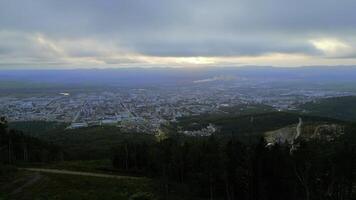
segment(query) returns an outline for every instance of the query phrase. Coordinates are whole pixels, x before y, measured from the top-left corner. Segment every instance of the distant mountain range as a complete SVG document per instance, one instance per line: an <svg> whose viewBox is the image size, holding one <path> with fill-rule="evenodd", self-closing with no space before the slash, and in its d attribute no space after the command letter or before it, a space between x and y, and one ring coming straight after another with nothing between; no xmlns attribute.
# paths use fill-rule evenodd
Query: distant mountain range
<svg viewBox="0 0 356 200"><path fill-rule="evenodd" d="M352 83L356 82L356 67L352 66L324 67L320 66L292 68L260 67L249 66L250 67L231 68L201 68L197 69L179 68L136 68L114 69L85 69L63 70L0 70L0 81L9 83L20 82L45 83L50 84L57 84L64 85L69 84L127 86L142 86L173 85L190 84L200 80L233 81L263 81L271 82L312 83L319 84L342 83ZM217 78L217 77L231 77L227 79Z"/></svg>

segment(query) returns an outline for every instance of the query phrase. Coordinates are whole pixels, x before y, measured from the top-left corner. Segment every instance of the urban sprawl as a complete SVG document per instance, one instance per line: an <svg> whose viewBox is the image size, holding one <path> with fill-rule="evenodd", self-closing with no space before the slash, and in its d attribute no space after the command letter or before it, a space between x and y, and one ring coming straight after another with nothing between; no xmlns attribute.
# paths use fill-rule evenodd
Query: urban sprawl
<svg viewBox="0 0 356 200"><path fill-rule="evenodd" d="M148 132L148 133L157 132L162 124L173 122L181 117L198 115L206 113L214 113L225 112L231 107L240 105L259 104L268 105L279 111L296 109L299 104L322 98L337 96L349 95L349 93L341 92L319 90L299 90L284 88L274 88L266 86L253 87L255 86L243 87L236 85L225 85L201 86L199 84L189 87L172 87L131 89L111 91L76 93L64 92L52 95L47 95L19 97L0 97L0 115L5 116L11 121L50 121L63 122L68 124L67 128L71 129L92 126L103 126L107 125L120 127L123 131ZM215 129L211 124L204 131L212 133Z"/></svg>

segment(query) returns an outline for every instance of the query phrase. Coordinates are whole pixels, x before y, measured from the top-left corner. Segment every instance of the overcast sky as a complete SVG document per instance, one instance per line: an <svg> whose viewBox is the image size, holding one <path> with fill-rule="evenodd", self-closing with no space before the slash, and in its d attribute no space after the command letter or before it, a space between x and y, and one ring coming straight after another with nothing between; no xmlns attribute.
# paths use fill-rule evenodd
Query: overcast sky
<svg viewBox="0 0 356 200"><path fill-rule="evenodd" d="M356 65L356 0L194 0L0 0L0 69L25 68L25 69L38 68L42 69L55 68L160 67L189 67L262 65L287 66L324 65Z"/></svg>

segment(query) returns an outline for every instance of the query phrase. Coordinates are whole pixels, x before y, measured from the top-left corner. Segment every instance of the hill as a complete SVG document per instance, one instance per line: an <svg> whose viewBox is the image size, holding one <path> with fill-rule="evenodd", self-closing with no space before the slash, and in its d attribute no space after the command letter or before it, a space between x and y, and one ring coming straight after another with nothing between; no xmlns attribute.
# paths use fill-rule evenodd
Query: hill
<svg viewBox="0 0 356 200"><path fill-rule="evenodd" d="M52 143L41 140L32 136L26 135L21 131L13 129L8 129L6 120L3 117L0 123L0 166L2 163L11 164L22 162L47 162L56 160L60 160L62 156L62 152L60 148Z"/></svg>
<svg viewBox="0 0 356 200"><path fill-rule="evenodd" d="M138 141L146 141L147 143L151 142L155 139L152 135L133 133L122 133L119 128L110 126L99 127L100 126L77 129L65 129L66 123L39 121L22 121L20 122L9 122L9 128L19 130L24 134L58 146L63 150L65 160L73 160L78 159L82 160L95 159L109 159L111 155L111 148L125 141L133 140Z"/></svg>
<svg viewBox="0 0 356 200"><path fill-rule="evenodd" d="M267 113L244 115L231 114L221 115L204 115L181 119L166 130L175 134L157 141L152 135L129 133L122 133L117 127L94 127L71 130L56 129L36 135L43 140L58 145L63 149L65 162L55 162L39 166L43 168L73 170L76 174L84 172L118 175L132 176L134 174L151 178L140 178L136 181L130 178L117 180L98 177L76 176L63 173L55 174L43 171L38 172L16 171L6 182L0 182L0 198L9 199L61 199L151 199L139 195L154 195L153 199L227 199L234 196L248 199L249 194L254 193L258 199L269 199L274 196L278 199L288 199L292 195L296 199L304 199L309 194L312 199L334 197L341 194L338 188L347 188L341 192L342 199L353 199L355 196L353 175L355 171L355 127L344 121L295 113L271 112ZM266 147L266 141L261 138L268 130L271 136L287 133L296 128L299 118L303 119L302 133L314 136L309 140L301 140L291 155L290 145L284 143ZM178 129L195 129L211 123L216 125L220 130L220 134L214 134L208 137L192 137L174 133ZM339 130L339 125L343 125L341 135L333 140L319 140L320 136L336 135L334 130ZM252 139L259 142L243 142ZM38 169L38 165L27 166ZM322 163L329 163L321 169ZM107 159L96 161L87 159ZM307 189L302 184L311 185ZM326 192L332 187L330 195ZM298 177L302 177L304 181L299 181ZM267 188L256 191L256 188ZM106 170L102 170L103 165Z"/></svg>
<svg viewBox="0 0 356 200"><path fill-rule="evenodd" d="M314 115L338 119L340 120L351 121L355 122L356 120L356 96L346 96L344 97L338 97L322 99L314 102L311 102L301 105L300 108L304 113Z"/></svg>
<svg viewBox="0 0 356 200"><path fill-rule="evenodd" d="M211 123L217 126L221 135L232 135L241 139L245 138L246 139L252 136L260 136L263 132L270 131L285 127L289 125L295 124L299 122L299 117L302 117L304 122L317 122L315 123L324 122L328 122L343 123L342 121L324 117L313 116L304 114L293 113L285 112L269 112L267 113L254 114L244 115L233 115L235 114L220 116L222 115L206 115L182 118L178 121L177 126L178 129L187 130L198 130L203 128L207 126Z"/></svg>
<svg viewBox="0 0 356 200"><path fill-rule="evenodd" d="M53 131L57 129L62 130L67 126L65 125L67 124L58 122L38 121L18 121L14 122L9 122L9 124L8 125L10 129L15 129L23 132L32 136L40 136L49 132Z"/></svg>
<svg viewBox="0 0 356 200"><path fill-rule="evenodd" d="M111 149L115 146L124 142L133 140L136 141L143 141L149 143L154 141L154 136L145 134L133 133L122 133L119 128L113 127L107 126L109 127L91 127L79 129L72 129L68 130L58 129L47 132L37 136L39 138L45 141L51 142L59 146L63 149L64 155L66 160L74 160L79 159L83 160L94 159L106 159L111 157Z"/></svg>

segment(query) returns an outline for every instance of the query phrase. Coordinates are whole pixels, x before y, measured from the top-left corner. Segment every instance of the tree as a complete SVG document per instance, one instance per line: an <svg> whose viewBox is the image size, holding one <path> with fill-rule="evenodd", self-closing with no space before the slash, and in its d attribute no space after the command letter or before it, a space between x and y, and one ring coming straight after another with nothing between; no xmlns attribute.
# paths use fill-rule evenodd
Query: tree
<svg viewBox="0 0 356 200"><path fill-rule="evenodd" d="M225 188L226 196L227 200L232 200L237 198L242 199L247 199L247 192L249 183L248 182L248 167L247 163L248 161L247 154L247 150L243 144L231 138L226 144L224 148L224 153L225 157L224 162L224 172Z"/></svg>

